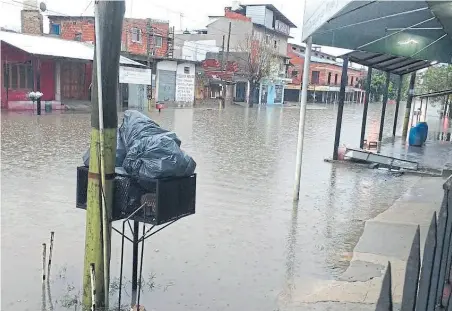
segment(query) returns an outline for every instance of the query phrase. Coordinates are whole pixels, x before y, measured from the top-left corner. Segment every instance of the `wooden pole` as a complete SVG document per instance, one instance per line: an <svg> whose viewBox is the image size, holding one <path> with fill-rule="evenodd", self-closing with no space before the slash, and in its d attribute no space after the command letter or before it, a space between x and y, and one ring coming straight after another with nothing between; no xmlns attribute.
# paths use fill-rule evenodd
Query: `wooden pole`
<svg viewBox="0 0 452 311"><path fill-rule="evenodd" d="M225 35L223 35L222 38L222 43L221 52L222 50L221 57L221 70L223 75L221 78L221 87L222 85L220 100L220 109L224 107L224 98L221 97L225 94L224 90L226 86L225 80L225 54Z"/></svg>
<svg viewBox="0 0 452 311"><path fill-rule="evenodd" d="M339 96L338 109L336 125L335 136L334 146L333 153L333 160L338 160L338 153L340 140L342 121L344 103L346 95L345 91L347 82L348 64L349 61L348 56L344 56L343 62L341 80Z"/></svg>
<svg viewBox="0 0 452 311"><path fill-rule="evenodd" d="M411 111L412 104L414 92L414 88L416 76L416 72L413 72L410 78L409 91L407 100L403 126L402 137L405 140L407 136L408 132L408 128Z"/></svg>
<svg viewBox="0 0 452 311"><path fill-rule="evenodd" d="M366 129L367 118L368 106L369 102L371 85L372 71L372 67L368 67L368 70L366 84L366 92L364 100L363 114L362 121L361 131L360 142L360 148L362 149L364 146L365 135Z"/></svg>
<svg viewBox="0 0 452 311"><path fill-rule="evenodd" d="M393 127L393 132L392 136L395 137L397 128L397 124L399 109L400 102L401 98L401 94L403 85L403 75L400 75L399 78L399 82L397 95L395 113Z"/></svg>
<svg viewBox="0 0 452 311"><path fill-rule="evenodd" d="M54 233L53 231L51 232L50 241L49 253L48 266L47 277L50 278L51 263L52 259L53 249L54 237Z"/></svg>
<svg viewBox="0 0 452 311"><path fill-rule="evenodd" d="M85 309L89 309L94 302L96 307L108 310L109 267L110 261L111 212L113 192L113 183L115 164L117 116L117 94L122 25L126 5L123 1L98 1L96 5L97 27L95 54L100 55L100 59L94 57L93 72L92 103L91 126L90 161L88 179L86 223L84 277L83 284L83 304ZM96 301L92 302L91 287L91 275L90 266L91 262L96 266L95 277ZM102 79L98 78L98 66L100 66ZM101 79L102 87L98 87Z"/></svg>
<svg viewBox="0 0 452 311"><path fill-rule="evenodd" d="M42 253L42 279L43 283L45 282L46 278L45 265L46 267L46 245L44 242L42 245L43 252Z"/></svg>
<svg viewBox="0 0 452 311"><path fill-rule="evenodd" d="M385 87L383 97L382 109L380 123L379 134L378 143L380 147L383 137L384 123L385 119L385 115L388 98L388 94L390 79L390 73L388 72L386 72L386 76Z"/></svg>
<svg viewBox="0 0 452 311"><path fill-rule="evenodd" d="M228 32L226 50L226 55L223 69L224 71L224 76L226 76L228 60L229 58L230 45L231 27L231 22L229 22ZM226 107L225 106L226 95L227 91L226 92L226 87L227 85L225 80L223 84L222 97L223 97L222 104L222 108Z"/></svg>

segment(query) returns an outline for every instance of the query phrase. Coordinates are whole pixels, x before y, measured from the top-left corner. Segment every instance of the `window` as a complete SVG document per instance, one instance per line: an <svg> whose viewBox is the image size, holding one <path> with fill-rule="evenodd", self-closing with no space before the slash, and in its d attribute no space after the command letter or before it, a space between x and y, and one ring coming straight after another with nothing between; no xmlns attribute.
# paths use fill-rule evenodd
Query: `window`
<svg viewBox="0 0 452 311"><path fill-rule="evenodd" d="M277 49L277 42L278 44L277 40L274 40L274 48Z"/></svg>
<svg viewBox="0 0 452 311"><path fill-rule="evenodd" d="M141 29L134 27L131 30L131 38L132 42L141 42L141 34L142 36L141 32Z"/></svg>
<svg viewBox="0 0 452 311"><path fill-rule="evenodd" d="M56 35L60 35L61 31L60 33L61 30L60 29L60 24L51 24L50 33Z"/></svg>
<svg viewBox="0 0 452 311"><path fill-rule="evenodd" d="M313 84L319 84L319 78L320 72L318 71L312 71L312 75L311 82Z"/></svg>
<svg viewBox="0 0 452 311"><path fill-rule="evenodd" d="M335 74L334 84L337 85L338 83L338 74Z"/></svg>
<svg viewBox="0 0 452 311"><path fill-rule="evenodd" d="M331 74L332 76L331 72L328 73L327 84L330 85L331 81Z"/></svg>
<svg viewBox="0 0 452 311"><path fill-rule="evenodd" d="M265 43L268 44L269 44L270 40L270 35L266 35L265 39Z"/></svg>
<svg viewBox="0 0 452 311"><path fill-rule="evenodd" d="M297 70L293 70L291 73L292 78L299 76L298 75L298 71Z"/></svg>
<svg viewBox="0 0 452 311"><path fill-rule="evenodd" d="M353 86L353 82L354 78L353 75L350 79L350 85Z"/></svg>
<svg viewBox="0 0 452 311"><path fill-rule="evenodd" d="M188 67L184 67L184 74L190 74L190 67L186 66Z"/></svg>
<svg viewBox="0 0 452 311"><path fill-rule="evenodd" d="M155 47L159 47L158 48L162 47L163 43L163 38L160 36L155 36Z"/></svg>
<svg viewBox="0 0 452 311"><path fill-rule="evenodd" d="M292 50L296 50L296 47L292 46Z"/></svg>
<svg viewBox="0 0 452 311"><path fill-rule="evenodd" d="M34 84L33 81L33 72L32 68L31 63L19 63L15 64L3 64L3 73L4 87L12 89L33 89Z"/></svg>

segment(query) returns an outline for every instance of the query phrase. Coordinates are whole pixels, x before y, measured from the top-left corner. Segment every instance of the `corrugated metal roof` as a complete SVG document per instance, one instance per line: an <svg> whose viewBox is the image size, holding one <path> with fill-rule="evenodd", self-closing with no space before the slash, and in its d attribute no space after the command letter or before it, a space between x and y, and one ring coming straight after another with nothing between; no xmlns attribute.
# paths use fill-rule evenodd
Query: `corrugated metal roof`
<svg viewBox="0 0 452 311"><path fill-rule="evenodd" d="M377 53L361 51L353 51L344 55L344 56L348 56L350 61L366 66L374 68L382 71L389 72L394 74L401 75L407 74L431 66L431 62L427 61L414 59L407 57L388 55L390 54Z"/></svg>
<svg viewBox="0 0 452 311"><path fill-rule="evenodd" d="M19 33L0 31L0 40L5 42L28 53L38 55L85 60L93 60L94 52L94 46L90 44L76 41L65 40L48 36L31 35ZM144 67L144 65L122 56L120 58L120 63L124 65L131 65Z"/></svg>

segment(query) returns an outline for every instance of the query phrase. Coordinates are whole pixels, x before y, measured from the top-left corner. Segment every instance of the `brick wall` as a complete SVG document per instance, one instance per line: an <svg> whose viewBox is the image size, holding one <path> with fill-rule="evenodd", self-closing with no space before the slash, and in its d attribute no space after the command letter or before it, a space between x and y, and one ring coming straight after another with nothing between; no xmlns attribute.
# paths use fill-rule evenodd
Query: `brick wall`
<svg viewBox="0 0 452 311"><path fill-rule="evenodd" d="M50 24L50 30L52 24L60 24L60 33L59 37L69 40L74 40L79 33L81 36L81 41L87 41L94 42L95 38L94 23L94 17L69 17L49 16ZM125 18L123 22L122 41L121 50L140 55L147 55L147 41L148 37L147 32L147 23L146 19L137 19ZM158 57L163 57L167 56L168 45L169 23L157 22L151 20L151 25L155 36L162 36L162 47L154 47L153 37L151 33L150 37L150 47L151 53L154 49L154 55ZM136 42L132 40L132 28L137 28L141 30L140 40Z"/></svg>
<svg viewBox="0 0 452 311"><path fill-rule="evenodd" d="M151 27L152 27L154 36L153 37L152 33L148 35L147 30L147 21L144 19L137 19L125 18L123 24L123 29L122 38L123 46L122 50L134 54L147 55L147 41L149 37L150 43L150 48L151 52L154 51L154 56L159 57L163 57L167 56L168 45L169 23L161 23L151 22ZM138 42L134 42L132 39L132 28L137 28L141 30L141 40ZM158 36L162 36L162 47L156 47L154 43L154 38Z"/></svg>
<svg viewBox="0 0 452 311"><path fill-rule="evenodd" d="M39 11L35 10L21 10L21 29L22 33L35 34L42 34L43 32L43 18Z"/></svg>
<svg viewBox="0 0 452 311"><path fill-rule="evenodd" d="M322 63L317 63L311 62L310 69L309 80L310 78L310 85L313 85L312 80L312 71L319 71L319 83L316 83L316 85L326 85L339 86L341 82L342 65L337 65ZM290 61L292 65L288 70L289 78L291 78L293 84L301 84L302 80L303 71L304 63L304 58L298 56L298 54L294 53L290 45L288 47L288 55L291 59ZM350 83L353 76L353 86L357 84L358 79L364 77L361 71L352 69L348 69L348 81L347 86L352 86ZM328 84L328 76L330 72L331 74L330 82ZM298 73L295 75L291 75L295 71ZM337 80L334 79L337 73Z"/></svg>
<svg viewBox="0 0 452 311"><path fill-rule="evenodd" d="M225 10L225 15L223 16L229 19L239 20L243 21L247 21L247 22L251 21L251 18L248 17L238 13L231 11L231 8L229 7L227 7L223 10Z"/></svg>

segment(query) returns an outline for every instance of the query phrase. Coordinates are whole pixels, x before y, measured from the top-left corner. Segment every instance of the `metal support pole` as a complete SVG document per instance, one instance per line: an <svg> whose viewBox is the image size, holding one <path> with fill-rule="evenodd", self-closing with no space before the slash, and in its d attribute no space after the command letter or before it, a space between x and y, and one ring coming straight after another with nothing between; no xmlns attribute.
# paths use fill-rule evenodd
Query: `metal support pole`
<svg viewBox="0 0 452 311"><path fill-rule="evenodd" d="M397 95L395 112L393 128L393 132L392 136L395 137L396 133L398 116L399 111L399 107L401 98L401 94L403 83L403 75L400 75L399 78L398 92Z"/></svg>
<svg viewBox="0 0 452 311"><path fill-rule="evenodd" d="M138 221L134 221L133 226L133 250L132 271L132 278L131 305L133 306L135 305L137 300L138 278L138 253L139 247L138 243L139 227L139 223Z"/></svg>
<svg viewBox="0 0 452 311"><path fill-rule="evenodd" d="M38 58L36 61L36 88L38 92L41 92L41 66L40 61ZM41 97L38 97L36 103L37 101L37 115L41 115Z"/></svg>
<svg viewBox="0 0 452 311"><path fill-rule="evenodd" d="M338 109L336 125L335 137L333 155L333 160L337 160L338 158L338 152L340 140L341 129L342 121L343 109L345 98L346 93L345 92L347 82L348 60L349 62L348 56L345 56L343 60L343 64L342 71L340 89L339 96Z"/></svg>
<svg viewBox="0 0 452 311"><path fill-rule="evenodd" d="M300 111L300 116L298 132L297 150L296 161L296 171L294 193L294 201L298 201L299 197L300 184L302 163L303 147L304 138L305 120L306 112L307 94L309 83L309 72L311 57L312 41L312 37L309 37L306 42L305 58L303 71L302 86L301 94Z"/></svg>
<svg viewBox="0 0 452 311"><path fill-rule="evenodd" d="M378 142L380 146L383 137L383 133L384 125L385 114L388 97L388 92L390 80L390 73L388 72L386 72L386 76L385 87L383 97L382 109L380 123L379 135Z"/></svg>
<svg viewBox="0 0 452 311"><path fill-rule="evenodd" d="M366 84L366 95L365 93L363 112L362 123L360 141L360 148L362 149L364 146L364 141L366 129L367 118L369 99L370 95L371 83L372 73L372 69L370 66L368 69Z"/></svg>
<svg viewBox="0 0 452 311"><path fill-rule="evenodd" d="M406 139L408 131L408 127L410 116L414 92L414 88L416 76L416 72L413 72L410 78L409 91L406 105L406 109L404 119L403 129L402 136L403 139Z"/></svg>

